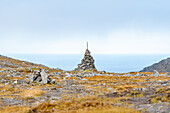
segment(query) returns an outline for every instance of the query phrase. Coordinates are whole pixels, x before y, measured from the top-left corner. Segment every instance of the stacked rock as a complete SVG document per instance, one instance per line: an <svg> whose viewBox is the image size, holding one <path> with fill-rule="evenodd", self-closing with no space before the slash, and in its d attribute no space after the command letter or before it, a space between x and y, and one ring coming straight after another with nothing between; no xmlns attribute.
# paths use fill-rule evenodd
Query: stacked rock
<svg viewBox="0 0 170 113"><path fill-rule="evenodd" d="M93 58L90 54L90 51L88 49L88 42L87 44L87 48L84 55L84 58L82 59L80 64L78 64L78 66L75 70L75 71L79 71L90 70L96 70L94 63L94 59Z"/></svg>
<svg viewBox="0 0 170 113"><path fill-rule="evenodd" d="M33 82L40 82L44 84L51 83L51 80L48 75L47 75L43 69L39 69L41 70L36 72L36 76L33 77Z"/></svg>

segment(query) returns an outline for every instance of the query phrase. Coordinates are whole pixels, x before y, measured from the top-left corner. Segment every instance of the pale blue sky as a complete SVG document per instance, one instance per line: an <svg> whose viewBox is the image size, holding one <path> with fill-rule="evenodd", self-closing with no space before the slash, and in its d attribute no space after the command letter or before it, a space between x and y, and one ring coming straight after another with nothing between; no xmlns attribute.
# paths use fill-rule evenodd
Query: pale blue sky
<svg viewBox="0 0 170 113"><path fill-rule="evenodd" d="M86 45L86 41L89 41L89 47L92 53L109 54L170 54L170 0L0 0L0 53L4 54L9 53L15 53L50 54L81 53L85 51Z"/></svg>

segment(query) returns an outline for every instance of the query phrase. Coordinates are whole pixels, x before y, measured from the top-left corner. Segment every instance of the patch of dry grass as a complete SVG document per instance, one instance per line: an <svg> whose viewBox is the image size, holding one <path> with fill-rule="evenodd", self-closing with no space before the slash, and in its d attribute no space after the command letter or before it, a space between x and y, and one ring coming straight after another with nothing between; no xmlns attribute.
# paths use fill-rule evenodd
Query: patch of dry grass
<svg viewBox="0 0 170 113"><path fill-rule="evenodd" d="M29 111L31 113L38 113L36 112L45 113L53 113L51 112L60 113L67 113L65 112L72 113L140 113L140 111L136 111L135 109L124 107L113 106L107 103L104 103L96 101L91 102L89 101L84 102L75 104L75 101L74 103L66 101L61 101L63 102L53 104L47 103L43 103L37 106Z"/></svg>
<svg viewBox="0 0 170 113"><path fill-rule="evenodd" d="M45 92L43 91L39 88L30 88L32 89L27 89L22 91L20 94L20 96L27 97L32 97L39 96Z"/></svg>
<svg viewBox="0 0 170 113"><path fill-rule="evenodd" d="M23 106L10 106L12 107L0 108L0 113L29 113L27 112L31 109L29 107Z"/></svg>
<svg viewBox="0 0 170 113"><path fill-rule="evenodd" d="M109 108L101 108L87 109L80 109L76 111L77 110L72 110L68 112L72 113L139 113L141 112L134 110L136 109L128 108L124 108L116 106L115 107Z"/></svg>

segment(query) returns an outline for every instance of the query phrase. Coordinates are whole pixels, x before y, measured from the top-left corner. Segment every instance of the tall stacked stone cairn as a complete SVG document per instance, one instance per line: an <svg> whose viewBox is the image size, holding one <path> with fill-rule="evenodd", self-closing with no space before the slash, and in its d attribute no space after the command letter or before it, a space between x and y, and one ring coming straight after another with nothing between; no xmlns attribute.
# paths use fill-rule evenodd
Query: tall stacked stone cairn
<svg viewBox="0 0 170 113"><path fill-rule="evenodd" d="M84 57L81 61L81 63L77 65L79 67L75 68L75 71L80 71L89 70L96 71L96 69L94 63L95 60L93 58L90 54L90 51L88 49L88 41L87 44L87 48L85 52Z"/></svg>

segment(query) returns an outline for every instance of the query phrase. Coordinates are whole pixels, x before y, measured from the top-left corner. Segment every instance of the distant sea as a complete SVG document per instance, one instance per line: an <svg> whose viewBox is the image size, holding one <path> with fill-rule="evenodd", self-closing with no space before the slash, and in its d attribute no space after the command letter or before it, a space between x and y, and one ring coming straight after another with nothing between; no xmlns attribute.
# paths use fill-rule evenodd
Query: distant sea
<svg viewBox="0 0 170 113"><path fill-rule="evenodd" d="M143 69L145 67L151 65L160 61L163 59L170 57L170 54L142 54L138 55L130 54L92 54L92 55L95 60L95 65L97 69L97 70L101 71L114 72L124 73L125 72L139 71ZM84 56L83 54L7 54L5 55L16 59L17 59L31 62L45 65L52 68L60 68L64 70L72 70L77 67L77 64L79 64Z"/></svg>

